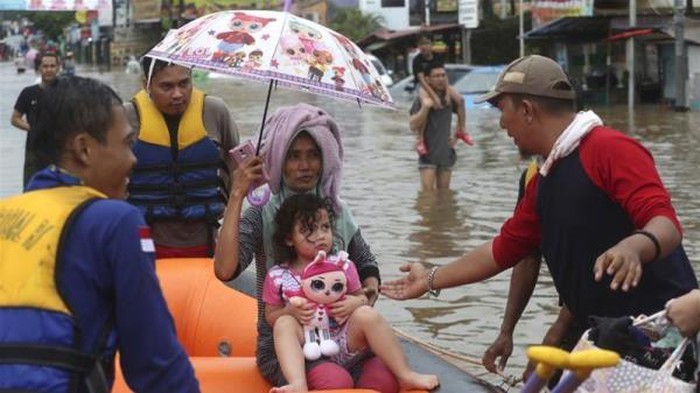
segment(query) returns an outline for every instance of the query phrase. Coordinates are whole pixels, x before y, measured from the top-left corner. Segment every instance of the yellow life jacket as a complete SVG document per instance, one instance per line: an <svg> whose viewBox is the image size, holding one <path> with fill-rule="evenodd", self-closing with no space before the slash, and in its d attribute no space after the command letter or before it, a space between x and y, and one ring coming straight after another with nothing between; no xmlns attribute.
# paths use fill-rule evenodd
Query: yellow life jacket
<svg viewBox="0 0 700 393"><path fill-rule="evenodd" d="M32 191L0 200L0 318L10 326L33 326L26 334L20 327L0 335L0 366L9 367L24 365L36 366L28 376L25 369L21 383L29 386L14 386L12 381L0 381L0 388L27 389L42 386L49 388L68 384L78 376L87 384L105 380L92 372L100 370L98 358L93 354L76 351L75 332L80 331L70 308L57 287L57 279L60 275L62 245L75 219L91 201L107 197L93 188L82 186L69 186ZM62 372L47 374L46 368L56 368ZM106 391L106 380L103 386L91 391ZM64 337L73 337L72 344L66 342ZM38 328L40 337L35 336Z"/></svg>
<svg viewBox="0 0 700 393"><path fill-rule="evenodd" d="M203 122L204 94L198 90L193 90L191 100L178 125L177 134L177 146L171 146L171 134L162 114L144 91L140 91L134 98L133 102L138 111L140 126L138 140L132 149L138 160L130 178L128 201L139 208L148 222L163 220L205 221L215 226L225 207L225 196L228 195L219 176L219 171L225 168L219 148L208 135Z"/></svg>
<svg viewBox="0 0 700 393"><path fill-rule="evenodd" d="M141 90L135 96L133 101L138 111L139 117L139 130L138 139L144 142L170 148L171 144L168 128L162 114L151 100L148 94L145 90ZM203 120L204 93L197 89L193 89L188 107L182 116L178 129L178 151L197 142L203 138L207 137L207 132Z"/></svg>
<svg viewBox="0 0 700 393"><path fill-rule="evenodd" d="M531 160L526 170L524 185L525 184L526 187L535 175L536 176L539 170L537 160Z"/></svg>

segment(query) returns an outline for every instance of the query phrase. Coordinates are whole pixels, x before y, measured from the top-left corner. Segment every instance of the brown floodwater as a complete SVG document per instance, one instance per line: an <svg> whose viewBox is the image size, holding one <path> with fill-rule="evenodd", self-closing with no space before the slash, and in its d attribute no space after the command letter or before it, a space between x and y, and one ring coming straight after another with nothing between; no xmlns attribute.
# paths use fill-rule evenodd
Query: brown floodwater
<svg viewBox="0 0 700 393"><path fill-rule="evenodd" d="M336 117L343 133L345 152L342 192L363 232L379 259L384 280L398 277L398 268L402 263L420 261L435 264L445 264L492 237L512 211L517 193L517 181L524 168L511 141L498 125L498 112L488 109L468 112L468 128L477 143L472 148L460 143L457 148L458 160L453 173L452 192L437 195L421 194L412 136L408 129L407 103L401 103L398 111L383 110L282 89L273 92L271 111L280 106L302 101L323 107ZM485 282L443 291L439 298L423 298L402 303L383 298L377 306L393 325L410 335L462 356L478 359L497 334L507 295L510 273L505 272ZM606 123L642 141L654 154L660 174L672 196L674 204L685 230L684 244L696 270L700 259L700 199L700 113L676 113L657 106L642 106L630 117L626 107L594 108ZM10 63L0 63L0 77L3 93L0 99L0 197L20 191L24 135L9 124L12 106L21 88L35 81L35 75L16 75ZM537 288L515 332L515 349L505 373L519 375L525 363L524 349L530 344L538 343L558 312L557 297L548 273L543 269ZM266 86L255 82L212 78L196 84L206 92L221 97L229 104L244 140L255 136L262 117ZM118 71L100 74L83 71L83 75L99 78L111 84L126 100L136 92L140 83L137 77ZM477 374L485 370L474 365L468 369Z"/></svg>

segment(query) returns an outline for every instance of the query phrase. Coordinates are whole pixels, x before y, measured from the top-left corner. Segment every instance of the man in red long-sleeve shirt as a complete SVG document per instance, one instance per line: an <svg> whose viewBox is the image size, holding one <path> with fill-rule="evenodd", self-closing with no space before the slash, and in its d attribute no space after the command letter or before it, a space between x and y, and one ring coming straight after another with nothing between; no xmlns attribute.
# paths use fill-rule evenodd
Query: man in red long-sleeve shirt
<svg viewBox="0 0 700 393"><path fill-rule="evenodd" d="M493 91L482 97L480 101L489 101L501 111L501 126L521 149L541 156L543 160L539 173L529 184L512 217L506 221L495 238L449 264L428 270L419 263L403 266L406 277L382 285L382 293L394 299L415 298L427 292L437 294L441 289L484 280L510 267L539 248L546 261L561 299L572 316L568 319L587 327L590 315L615 317L628 315L649 314L663 309L666 302L697 287L695 276L681 244L682 230L667 192L662 183L650 153L637 141L602 124L601 119L591 111L575 113L573 87L560 66L550 58L534 55L514 60L502 73Z"/></svg>

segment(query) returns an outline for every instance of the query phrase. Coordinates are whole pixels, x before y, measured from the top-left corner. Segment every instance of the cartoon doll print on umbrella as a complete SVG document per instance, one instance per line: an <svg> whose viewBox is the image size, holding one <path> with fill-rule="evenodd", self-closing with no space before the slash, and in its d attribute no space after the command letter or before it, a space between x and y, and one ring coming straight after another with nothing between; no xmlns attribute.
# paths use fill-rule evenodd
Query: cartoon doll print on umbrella
<svg viewBox="0 0 700 393"><path fill-rule="evenodd" d="M359 47L346 37L330 29L287 12L259 10L231 10L206 15L192 21L178 29L170 31L165 38L153 47L146 55L160 60L262 82L269 84L255 155L259 154L270 97L273 85L296 89L321 95L394 109L394 102L375 68ZM264 205L264 198L255 198L249 193L251 203Z"/></svg>

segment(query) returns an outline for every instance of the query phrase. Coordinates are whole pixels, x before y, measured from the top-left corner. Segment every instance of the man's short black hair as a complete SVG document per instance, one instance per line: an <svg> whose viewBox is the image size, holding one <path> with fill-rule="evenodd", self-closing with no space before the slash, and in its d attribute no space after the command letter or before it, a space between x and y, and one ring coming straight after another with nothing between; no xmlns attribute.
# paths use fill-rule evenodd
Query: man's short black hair
<svg viewBox="0 0 700 393"><path fill-rule="evenodd" d="M55 58L58 65L61 61L60 57L57 52L53 51L46 51L48 52L43 52L41 53L37 56L38 60L38 65L39 63L40 65L44 58L51 57Z"/></svg>
<svg viewBox="0 0 700 393"><path fill-rule="evenodd" d="M61 60L59 54L54 51L44 51L46 52L41 52L35 57L34 64L35 71L38 72L42 62L44 58L51 57L55 58L56 60L57 65L61 65Z"/></svg>
<svg viewBox="0 0 700 393"><path fill-rule="evenodd" d="M140 62L144 75L147 79L151 78L164 68L168 66L173 65L173 63L153 58L149 56L143 56ZM151 65L153 63L153 68L151 71ZM152 71L152 75L148 74Z"/></svg>
<svg viewBox="0 0 700 393"><path fill-rule="evenodd" d="M38 104L38 111L36 124L32 126L30 145L31 149L37 154L42 165L57 164L60 160L66 143L70 137L76 134L86 132L100 142L105 144L107 134L113 123L113 107L122 105L122 100L112 88L101 82L93 79L76 76L62 76L46 87Z"/></svg>
<svg viewBox="0 0 700 393"><path fill-rule="evenodd" d="M431 61L426 65L424 69L425 71L424 76L430 77L432 70L437 69L444 69L444 65L442 62L436 61Z"/></svg>

